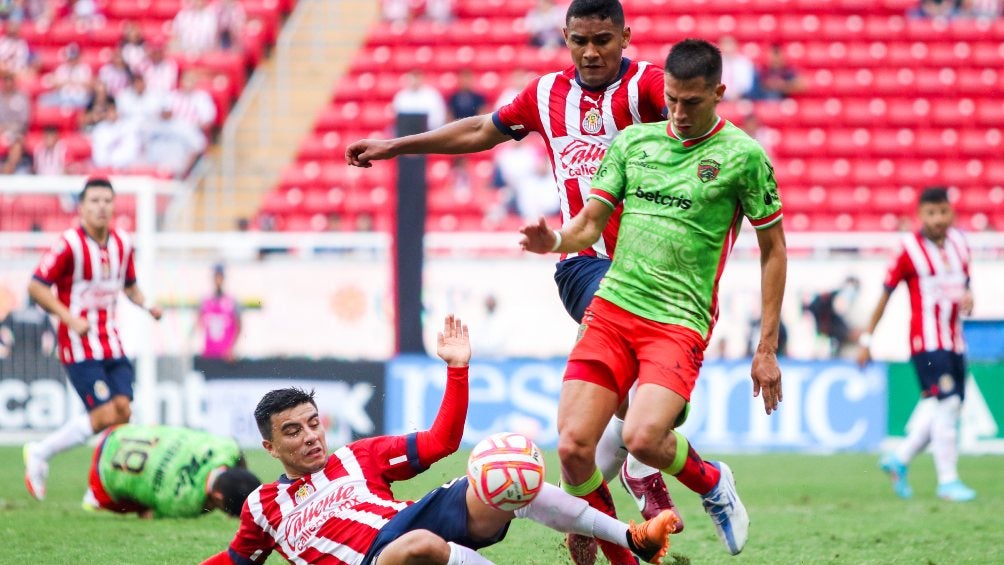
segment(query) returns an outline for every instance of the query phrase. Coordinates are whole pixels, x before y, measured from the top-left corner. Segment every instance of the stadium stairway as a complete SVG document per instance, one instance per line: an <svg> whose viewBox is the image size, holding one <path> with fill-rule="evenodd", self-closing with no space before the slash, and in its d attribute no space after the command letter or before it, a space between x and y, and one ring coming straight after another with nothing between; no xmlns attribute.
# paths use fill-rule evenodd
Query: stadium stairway
<svg viewBox="0 0 1004 565"><path fill-rule="evenodd" d="M332 89L347 68L352 56L359 48L371 23L378 18L378 4L368 0L300 0L280 34L274 55L256 70L258 88L248 88L224 127L221 146L216 148L210 154L212 172L203 179L194 209L198 215L192 222L194 228L233 230L239 219L253 217L261 206L264 196L276 183L283 168L294 159L300 140L307 135L319 113L329 102ZM225 175L232 167L231 185L226 182ZM234 198L222 198L219 194L234 194ZM232 144L229 149L221 147L228 143Z"/></svg>

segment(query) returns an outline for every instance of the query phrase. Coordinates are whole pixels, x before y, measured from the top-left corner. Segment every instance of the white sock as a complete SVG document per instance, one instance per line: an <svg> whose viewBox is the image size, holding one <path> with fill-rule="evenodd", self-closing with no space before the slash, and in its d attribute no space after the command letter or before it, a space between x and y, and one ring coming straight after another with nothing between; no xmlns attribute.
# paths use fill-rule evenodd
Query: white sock
<svg viewBox="0 0 1004 565"><path fill-rule="evenodd" d="M612 482L618 475L621 467L628 454L623 442L622 433L624 422L615 416L611 418L602 435L596 449L596 464L607 483Z"/></svg>
<svg viewBox="0 0 1004 565"><path fill-rule="evenodd" d="M459 545L452 542L447 542L451 549L449 559L446 565L494 565L492 562L472 549L465 546Z"/></svg>
<svg viewBox="0 0 1004 565"><path fill-rule="evenodd" d="M938 402L931 433L931 444L939 485L958 480L957 464L958 456L958 427L961 409L961 399L955 394Z"/></svg>
<svg viewBox="0 0 1004 565"><path fill-rule="evenodd" d="M658 473L661 473L661 471L645 464L636 459L634 456L629 454L627 460L627 471L630 476L636 478L643 477Z"/></svg>
<svg viewBox="0 0 1004 565"><path fill-rule="evenodd" d="M535 499L528 505L515 511L517 517L526 518L563 533L573 533L608 541L623 547L627 547L627 537L628 525L590 506L585 500L566 493L560 488L546 482Z"/></svg>
<svg viewBox="0 0 1004 565"><path fill-rule="evenodd" d="M894 454L901 463L908 465L920 453L926 448L931 439L931 431L934 420L937 404L937 399L932 397L921 399L918 403L911 418L907 425L907 438L899 445Z"/></svg>
<svg viewBox="0 0 1004 565"><path fill-rule="evenodd" d="M89 414L81 414L65 423L65 424L36 444L33 452L47 461L55 454L84 443L94 434Z"/></svg>

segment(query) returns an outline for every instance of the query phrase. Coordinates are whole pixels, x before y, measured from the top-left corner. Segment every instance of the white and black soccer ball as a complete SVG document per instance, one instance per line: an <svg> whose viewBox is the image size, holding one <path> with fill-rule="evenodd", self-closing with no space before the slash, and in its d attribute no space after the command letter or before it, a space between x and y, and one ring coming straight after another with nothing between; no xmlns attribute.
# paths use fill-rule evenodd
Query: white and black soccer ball
<svg viewBox="0 0 1004 565"><path fill-rule="evenodd" d="M527 505L536 497L545 481L545 461L539 449L527 436L508 432L500 432L484 438L473 449L468 461L468 478L477 496L482 502L500 510L511 511Z"/></svg>

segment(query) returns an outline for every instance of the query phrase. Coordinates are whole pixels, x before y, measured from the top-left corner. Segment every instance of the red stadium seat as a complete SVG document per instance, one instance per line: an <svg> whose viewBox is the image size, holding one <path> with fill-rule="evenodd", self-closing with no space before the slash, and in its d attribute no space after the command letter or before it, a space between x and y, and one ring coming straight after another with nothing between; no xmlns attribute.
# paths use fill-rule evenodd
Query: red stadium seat
<svg viewBox="0 0 1004 565"><path fill-rule="evenodd" d="M992 126L997 127L1004 126L1004 98L999 97L981 99L976 101L975 112L975 120L978 125L983 126Z"/></svg>

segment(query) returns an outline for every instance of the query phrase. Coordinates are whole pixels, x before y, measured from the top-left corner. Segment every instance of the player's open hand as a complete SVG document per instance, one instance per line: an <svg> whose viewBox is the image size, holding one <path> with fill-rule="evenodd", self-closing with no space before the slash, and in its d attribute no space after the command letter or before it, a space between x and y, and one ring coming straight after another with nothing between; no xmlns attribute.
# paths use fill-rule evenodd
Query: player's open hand
<svg viewBox="0 0 1004 565"><path fill-rule="evenodd" d="M377 160L389 159L395 156L390 149L390 144L387 140L369 139L362 139L351 144L346 148L345 155L346 163L350 165L364 168L368 168L372 166L372 161Z"/></svg>
<svg viewBox="0 0 1004 565"><path fill-rule="evenodd" d="M163 311L161 307L157 305L154 305L147 308L147 310L151 317L155 320L160 320L163 314Z"/></svg>
<svg viewBox="0 0 1004 565"><path fill-rule="evenodd" d="M545 219L542 215L536 224L530 224L522 227L519 231L523 236L520 241L520 245L523 250L541 254L550 253L555 246L556 238L554 231L548 227Z"/></svg>
<svg viewBox="0 0 1004 565"><path fill-rule="evenodd" d="M777 410L783 396L782 392L781 373L775 352L764 349L758 348L754 355L751 370L751 376L753 384L753 397L762 396L765 410L768 415Z"/></svg>
<svg viewBox="0 0 1004 565"><path fill-rule="evenodd" d="M458 318L451 314L445 318L443 331L438 333L437 340L437 355L446 362L449 367L468 367L471 356L471 351L468 327Z"/></svg>

